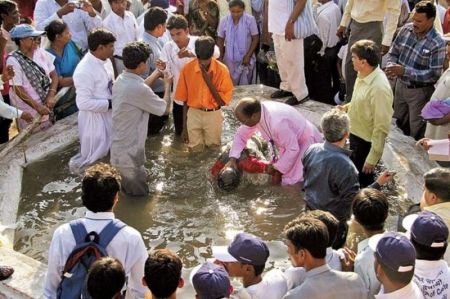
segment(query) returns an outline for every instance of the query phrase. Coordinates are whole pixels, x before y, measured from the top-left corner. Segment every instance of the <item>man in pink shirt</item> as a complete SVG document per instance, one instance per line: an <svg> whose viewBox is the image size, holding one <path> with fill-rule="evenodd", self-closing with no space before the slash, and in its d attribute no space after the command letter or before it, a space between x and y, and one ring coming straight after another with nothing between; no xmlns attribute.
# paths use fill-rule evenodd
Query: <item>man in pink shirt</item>
<svg viewBox="0 0 450 299"><path fill-rule="evenodd" d="M240 100L235 109L235 115L242 124L239 128L234 138L233 144L229 154L230 160L226 166L233 167L238 167L236 162L245 146L248 139L257 132L260 132L263 138L269 141L272 159L271 165L267 168L266 172L270 174L276 171L282 172L282 185L291 185L303 181L303 167L301 159L304 153L311 144L321 142L323 138L319 130L298 111L294 108L288 105L271 101L267 101L261 102L253 98L244 98Z"/></svg>

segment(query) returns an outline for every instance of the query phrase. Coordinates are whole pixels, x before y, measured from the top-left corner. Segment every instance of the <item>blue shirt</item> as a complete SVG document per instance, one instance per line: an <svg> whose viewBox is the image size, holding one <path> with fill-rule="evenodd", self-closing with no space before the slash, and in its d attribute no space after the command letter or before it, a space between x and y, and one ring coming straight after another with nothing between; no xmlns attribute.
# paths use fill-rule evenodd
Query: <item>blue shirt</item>
<svg viewBox="0 0 450 299"><path fill-rule="evenodd" d="M148 60L148 64L149 68L148 72L144 73L143 77L145 78L153 72L156 68L156 60L158 60L161 54L162 49L164 45L163 41L159 38L155 37L145 31L142 36L142 41L147 43L150 47L152 51ZM164 84L163 80L159 78L155 81L151 87L154 92L164 92Z"/></svg>

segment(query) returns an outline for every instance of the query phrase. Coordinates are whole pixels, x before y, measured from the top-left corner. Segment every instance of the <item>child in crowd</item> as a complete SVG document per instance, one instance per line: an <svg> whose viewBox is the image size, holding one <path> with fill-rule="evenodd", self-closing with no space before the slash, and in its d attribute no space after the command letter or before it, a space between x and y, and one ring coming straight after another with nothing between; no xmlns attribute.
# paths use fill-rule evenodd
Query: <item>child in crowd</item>
<svg viewBox="0 0 450 299"><path fill-rule="evenodd" d="M93 263L89 270L87 278L87 286L88 292L92 299L112 299L121 298L120 292L126 280L125 271L121 263L117 259L110 257L104 257Z"/></svg>
<svg viewBox="0 0 450 299"><path fill-rule="evenodd" d="M146 295L145 299L176 299L176 292L177 288L182 288L184 285L184 281L181 276L182 272L182 261L177 255L168 249L159 249L150 254L145 264L143 283L146 286L150 289L151 293Z"/></svg>
<svg viewBox="0 0 450 299"><path fill-rule="evenodd" d="M196 293L196 299L206 299L229 298L234 288L231 285L228 273L224 268L220 266L210 262L205 263L200 265L193 269L190 276L190 279Z"/></svg>
<svg viewBox="0 0 450 299"><path fill-rule="evenodd" d="M448 245L447 240L449 235L449 231L447 226L441 217L429 211L424 211L419 214L408 215L403 221L403 226L407 231L411 242L414 246L416 253L416 266L413 280L419 287L425 299L432 298L450 298L450 291L449 287L450 281L450 270L446 262L442 259Z"/></svg>

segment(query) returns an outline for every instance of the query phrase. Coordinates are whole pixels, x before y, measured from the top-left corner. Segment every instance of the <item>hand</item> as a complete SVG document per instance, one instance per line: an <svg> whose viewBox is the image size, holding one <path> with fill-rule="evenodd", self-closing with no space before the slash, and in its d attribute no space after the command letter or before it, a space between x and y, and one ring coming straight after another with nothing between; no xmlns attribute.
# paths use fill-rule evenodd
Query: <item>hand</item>
<svg viewBox="0 0 450 299"><path fill-rule="evenodd" d="M395 174L395 172L391 171L383 171L380 175L376 180L377 183L382 186L386 184L392 180Z"/></svg>
<svg viewBox="0 0 450 299"><path fill-rule="evenodd" d="M228 162L225 164L223 168L226 169L224 168L229 168L238 169L237 159L235 158L230 158Z"/></svg>
<svg viewBox="0 0 450 299"><path fill-rule="evenodd" d="M390 48L390 47L385 45L381 45L381 49L380 51L382 56L383 56L388 53L388 52Z"/></svg>
<svg viewBox="0 0 450 299"><path fill-rule="evenodd" d="M13 66L9 65L8 65L3 69L2 80L4 82L6 82L10 80L15 76L15 72Z"/></svg>
<svg viewBox="0 0 450 299"><path fill-rule="evenodd" d="M344 255L344 259L341 259L341 261L342 271L347 272L352 272L354 269L354 264L356 256L356 253L350 249L346 247L344 247L342 251Z"/></svg>
<svg viewBox="0 0 450 299"><path fill-rule="evenodd" d="M369 174L374 172L375 166L375 165L370 164L366 162L365 161L362 171L365 174Z"/></svg>
<svg viewBox="0 0 450 299"><path fill-rule="evenodd" d="M287 41L291 41L291 40L295 39L294 28L294 24L292 23L288 20L285 27L285 38Z"/></svg>
<svg viewBox="0 0 450 299"><path fill-rule="evenodd" d="M386 67L385 72L388 78L400 77L403 76L404 72L404 67L398 64L391 64L387 66Z"/></svg>
<svg viewBox="0 0 450 299"><path fill-rule="evenodd" d="M184 143L188 144L189 142L189 137L188 132L186 126L186 124L184 127L181 135L184 142Z"/></svg>
<svg viewBox="0 0 450 299"><path fill-rule="evenodd" d="M53 109L56 103L55 97L56 96L48 94L50 95L47 95L46 99L45 100L46 106L51 110Z"/></svg>
<svg viewBox="0 0 450 299"><path fill-rule="evenodd" d="M48 115L50 112L49 108L41 104L38 104L38 105L36 109L37 112L41 115Z"/></svg>
<svg viewBox="0 0 450 299"><path fill-rule="evenodd" d="M343 112L347 113L348 111L348 105L337 105L337 109Z"/></svg>
<svg viewBox="0 0 450 299"><path fill-rule="evenodd" d="M76 8L76 5L77 4L68 2L69 3L67 3L57 11L58 16L61 18L63 16L73 12Z"/></svg>
<svg viewBox="0 0 450 299"><path fill-rule="evenodd" d="M173 75L170 74L166 72L164 72L163 80L165 85L169 85L170 86L173 82Z"/></svg>
<svg viewBox="0 0 450 299"><path fill-rule="evenodd" d="M196 56L191 52L191 51L186 48L182 48L178 53L178 57L181 58L191 58Z"/></svg>
<svg viewBox="0 0 450 299"><path fill-rule="evenodd" d="M23 111L20 117L22 119L29 123L33 121L33 117L29 112Z"/></svg>
<svg viewBox="0 0 450 299"><path fill-rule="evenodd" d="M247 55L243 57L242 65L246 66L250 64L250 58L251 60L250 56L247 56Z"/></svg>
<svg viewBox="0 0 450 299"><path fill-rule="evenodd" d="M159 70L164 71L166 68L166 62L163 61L159 59L157 59L155 63L156 66Z"/></svg>
<svg viewBox="0 0 450 299"><path fill-rule="evenodd" d="M416 144L416 146L422 146L424 150L428 151L431 146L430 144L429 146L430 139L428 138L423 138L419 140Z"/></svg>
<svg viewBox="0 0 450 299"><path fill-rule="evenodd" d="M90 1L86 0L85 0L80 1L80 2L82 6L81 7L82 10L85 11L92 17L96 15L96 13L93 7L93 6Z"/></svg>
<svg viewBox="0 0 450 299"><path fill-rule="evenodd" d="M346 31L346 27L344 26L339 26L337 30L336 35L341 39L345 38L346 37L345 33Z"/></svg>

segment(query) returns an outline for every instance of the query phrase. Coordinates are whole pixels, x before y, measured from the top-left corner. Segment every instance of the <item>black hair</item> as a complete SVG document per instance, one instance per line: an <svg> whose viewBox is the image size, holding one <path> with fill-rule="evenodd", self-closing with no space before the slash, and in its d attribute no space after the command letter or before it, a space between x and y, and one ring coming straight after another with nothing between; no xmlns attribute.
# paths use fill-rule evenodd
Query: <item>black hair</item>
<svg viewBox="0 0 450 299"><path fill-rule="evenodd" d="M100 212L106 212L111 210L114 204L114 200L120 189L121 178L117 169L108 164L103 163L99 163L86 169L82 182L82 194L81 196L83 205L89 210L95 213Z"/></svg>
<svg viewBox="0 0 450 299"><path fill-rule="evenodd" d="M201 60L205 60L210 59L213 55L214 54L215 42L213 38L209 36L200 36L195 42L195 50L197 58Z"/></svg>
<svg viewBox="0 0 450 299"><path fill-rule="evenodd" d="M351 53L353 53L360 59L365 59L370 66L374 67L378 66L380 58L380 52L379 48L373 41L369 40L360 40L356 42L351 46Z"/></svg>
<svg viewBox="0 0 450 299"><path fill-rule="evenodd" d="M150 47L147 43L140 41L131 42L127 43L123 49L122 53L122 57L124 66L128 69L136 69L141 63L145 63L148 59L152 52Z"/></svg>
<svg viewBox="0 0 450 299"><path fill-rule="evenodd" d="M371 188L366 188L359 191L354 198L352 205L352 211L355 218L357 222L363 226L366 230L371 231L378 231L383 229L385 221L388 215L389 205L386 195L378 190Z"/></svg>
<svg viewBox="0 0 450 299"><path fill-rule="evenodd" d="M111 299L120 292L126 280L126 276L125 271L121 263L117 259L110 257L103 257L92 264L89 270L87 277L87 288L88 292L92 299Z"/></svg>
<svg viewBox="0 0 450 299"><path fill-rule="evenodd" d="M265 264L261 265L256 265L245 263L240 263L243 265L249 265L253 267L254 271L255 278L256 276L260 276L263 272L265 268Z"/></svg>
<svg viewBox="0 0 450 299"><path fill-rule="evenodd" d="M55 20L54 20L48 24L45 28L46 34L48 38L51 42L55 41L56 37L56 35L62 34L66 29L67 28L67 24L63 21L59 19Z"/></svg>
<svg viewBox="0 0 450 299"><path fill-rule="evenodd" d="M96 51L100 45L106 46L107 45L116 41L116 38L112 32L106 29L102 28L98 28L91 30L88 36L88 46L90 51Z"/></svg>
<svg viewBox="0 0 450 299"><path fill-rule="evenodd" d="M253 98L252 97L253 101L247 101L242 107L241 111L244 116L248 117L252 117L254 114L262 112L261 111L261 102L258 100Z"/></svg>
<svg viewBox="0 0 450 299"><path fill-rule="evenodd" d="M284 230L284 233L286 237L294 246L297 252L302 249L306 249L315 259L324 259L326 255L326 249L329 243L329 236L327 228L323 222L317 219L309 217L302 217L302 218L294 220L287 224Z"/></svg>
<svg viewBox="0 0 450 299"><path fill-rule="evenodd" d="M163 9L159 7L152 7L145 13L144 18L144 29L147 31L151 31L155 29L158 25L165 24L167 20L167 12Z"/></svg>
<svg viewBox="0 0 450 299"><path fill-rule="evenodd" d="M425 173L424 178L425 184L425 188L432 193L433 193L441 200L445 202L450 201L450 169L446 168L435 168Z"/></svg>
<svg viewBox="0 0 450 299"><path fill-rule="evenodd" d="M376 262L380 265L383 270L383 271L389 280L395 282L406 285L410 283L414 275L414 267L411 271L405 272L398 272L391 269L378 259L377 255L375 253L375 258Z"/></svg>
<svg viewBox="0 0 450 299"><path fill-rule="evenodd" d="M241 0L231 0L228 5L228 6L230 9L237 6L243 9L245 9L245 3Z"/></svg>
<svg viewBox="0 0 450 299"><path fill-rule="evenodd" d="M415 7L415 12L418 13L425 13L427 17L427 19L434 18L436 17L436 8L435 4L430 1L424 0L426 1L421 1L416 4Z"/></svg>
<svg viewBox="0 0 450 299"><path fill-rule="evenodd" d="M175 15L171 17L170 17L168 21L167 22L166 27L168 30L177 29L188 29L188 22L186 18L184 16L180 15Z"/></svg>
<svg viewBox="0 0 450 299"><path fill-rule="evenodd" d="M412 236L411 236L410 240L414 247L416 252L416 259L431 261L436 261L442 259L446 251L447 247L447 240L442 240L446 244L442 247L434 247L426 246L417 242Z"/></svg>
<svg viewBox="0 0 450 299"><path fill-rule="evenodd" d="M182 261L177 255L168 249L159 249L150 254L145 263L144 274L144 279L149 289L156 298L167 298L176 292L181 278L182 268Z"/></svg>
<svg viewBox="0 0 450 299"><path fill-rule="evenodd" d="M309 217L317 219L324 223L327 228L329 237L329 241L327 247L331 247L335 240L336 239L339 226L339 222L338 219L329 212L321 210L313 210L305 213L302 217Z"/></svg>
<svg viewBox="0 0 450 299"><path fill-rule="evenodd" d="M9 15L14 9L17 9L17 5L15 2L8 0L3 0L1 1L0 2L0 20L1 18L1 14Z"/></svg>

